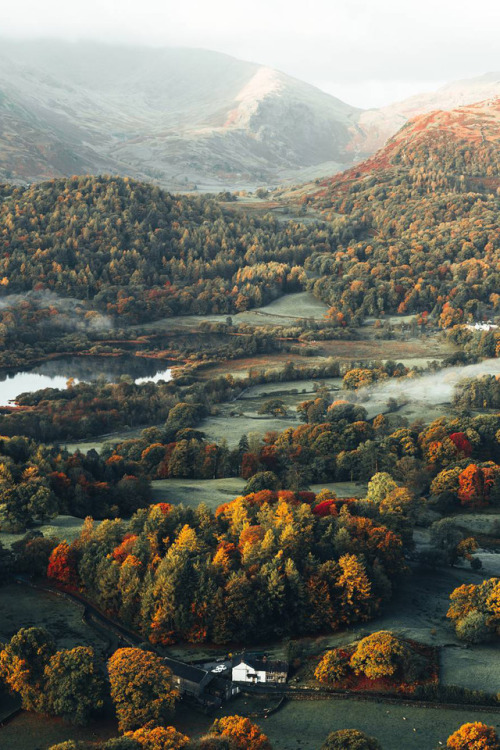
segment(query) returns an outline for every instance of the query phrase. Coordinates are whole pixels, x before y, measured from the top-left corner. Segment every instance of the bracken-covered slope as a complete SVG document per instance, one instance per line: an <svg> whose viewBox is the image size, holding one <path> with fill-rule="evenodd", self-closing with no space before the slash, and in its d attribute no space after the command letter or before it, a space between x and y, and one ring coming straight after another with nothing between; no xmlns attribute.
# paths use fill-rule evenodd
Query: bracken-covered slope
<svg viewBox="0 0 500 750"><path fill-rule="evenodd" d="M197 182L201 188L266 183L327 162L331 173L353 162L348 149L360 111L323 92L275 70L206 50L116 47L100 44L33 41L17 42L2 40L0 59L0 178L27 181L74 174L107 172L145 179L157 179L163 186L187 188Z"/></svg>
<svg viewBox="0 0 500 750"><path fill-rule="evenodd" d="M399 102L377 109L367 110L361 113L358 123L358 127L352 143L352 147L362 153L369 154L378 150L408 121L419 115L439 110L449 110L500 97L500 72L492 72L481 76L452 82L443 86L436 91L418 94Z"/></svg>
<svg viewBox="0 0 500 750"><path fill-rule="evenodd" d="M306 264L311 287L316 295L337 308L346 317L357 311L373 316L390 311L404 313L428 311L443 315L443 324L458 322L468 316L489 315L500 307L500 122L500 99L447 112L435 112L415 118L370 159L343 173L298 189L291 195L328 221L334 237L332 252L311 254Z"/></svg>
<svg viewBox="0 0 500 750"><path fill-rule="evenodd" d="M417 169L438 172L449 181L458 178L466 185L497 187L500 171L500 97L449 111L439 110L415 117L407 123L387 143L372 156L352 168L321 182L322 189L316 193L323 195L337 186L368 175L373 176L382 170Z"/></svg>

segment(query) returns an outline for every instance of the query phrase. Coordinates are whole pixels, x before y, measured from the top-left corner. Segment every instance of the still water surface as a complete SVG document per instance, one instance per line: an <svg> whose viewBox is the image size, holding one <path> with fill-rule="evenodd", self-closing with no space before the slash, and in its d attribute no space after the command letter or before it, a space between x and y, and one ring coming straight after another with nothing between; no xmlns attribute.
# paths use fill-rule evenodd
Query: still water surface
<svg viewBox="0 0 500 750"><path fill-rule="evenodd" d="M123 375L129 376L136 383L166 381L172 378L171 369L167 367L168 362L134 357L107 358L103 357L67 357L42 364L30 370L0 376L0 406L4 406L15 400L19 394L47 388L66 388L68 379L73 378L75 382L92 381L102 378L109 382L118 382Z"/></svg>

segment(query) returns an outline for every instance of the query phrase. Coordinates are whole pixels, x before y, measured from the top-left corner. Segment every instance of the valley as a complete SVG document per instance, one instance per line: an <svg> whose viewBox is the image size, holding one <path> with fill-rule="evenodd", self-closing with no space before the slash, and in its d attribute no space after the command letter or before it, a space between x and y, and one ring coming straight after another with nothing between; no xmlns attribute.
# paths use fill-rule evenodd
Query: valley
<svg viewBox="0 0 500 750"><path fill-rule="evenodd" d="M97 109L103 131L87 156L74 140L80 174L38 182L40 161L27 163L34 175L17 173L0 185L0 545L0 680L23 708L0 728L0 746L34 750L73 740L64 750L150 749L153 734L170 733L168 750L253 750L244 732L265 736L258 750L317 750L330 733L355 727L380 742L364 748L433 750L469 719L500 728L497 676L500 586L500 295L499 291L500 99L473 103L460 85L443 92L450 108L428 113L432 100L375 154L344 171L258 197L168 192L136 176L168 150L169 137L160 115L169 100L172 127L194 128L176 156L197 168L195 152L208 176L243 172L240 149L257 148L263 175L283 167L283 148L289 168L315 166L335 141L335 157L343 160L361 113L271 69L202 52L144 51L107 67L106 51L98 45L69 60L58 101ZM14 96L33 97L35 49L28 43L2 51L20 84ZM51 74L37 93L38 104L54 89L63 48L36 47ZM258 662L268 682L235 680L228 654ZM58 130L67 116L56 106L37 119L61 146ZM232 164L212 160L222 129L232 145ZM113 157L128 176L104 177L99 160ZM219 670L186 689L186 678L218 660ZM161 77L158 65L171 66L182 57L184 78ZM318 152L302 151L295 106L308 125L303 139ZM212 95L200 91L199 64L206 65L205 89L219 81ZM132 77L129 103L120 82L125 69ZM477 83L481 91L495 92L496 77ZM160 162L155 180L168 182L168 166ZM2 102L13 118L21 117L20 105ZM89 114L79 125L83 134L93 121Z"/></svg>

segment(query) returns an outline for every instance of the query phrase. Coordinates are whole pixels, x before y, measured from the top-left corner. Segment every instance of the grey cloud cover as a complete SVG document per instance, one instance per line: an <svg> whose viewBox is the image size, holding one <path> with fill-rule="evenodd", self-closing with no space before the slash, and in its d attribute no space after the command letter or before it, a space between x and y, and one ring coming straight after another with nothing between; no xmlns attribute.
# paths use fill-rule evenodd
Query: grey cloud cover
<svg viewBox="0 0 500 750"><path fill-rule="evenodd" d="M358 106L378 106L423 90L435 88L447 81L500 69L498 38L500 27L500 4L495 0L477 0L472 4L463 0L322 0L252 0L133 0L44 0L18 0L16 4L0 3L0 34L18 37L47 36L138 44L201 47L227 53L243 59L270 65L316 85Z"/></svg>

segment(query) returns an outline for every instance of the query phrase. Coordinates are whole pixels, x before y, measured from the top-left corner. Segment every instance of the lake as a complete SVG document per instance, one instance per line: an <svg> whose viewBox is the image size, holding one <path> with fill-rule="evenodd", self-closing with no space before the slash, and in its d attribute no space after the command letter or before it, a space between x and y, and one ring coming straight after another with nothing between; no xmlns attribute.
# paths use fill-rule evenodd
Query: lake
<svg viewBox="0 0 500 750"><path fill-rule="evenodd" d="M29 370L0 376L0 406L5 406L14 401L19 394L47 388L66 389L68 379L73 378L75 382L85 381L89 382L101 379L113 383L118 382L122 376L128 376L136 383L166 381L171 380L172 372L168 361L126 356L116 357L82 357L74 356L52 360Z"/></svg>

